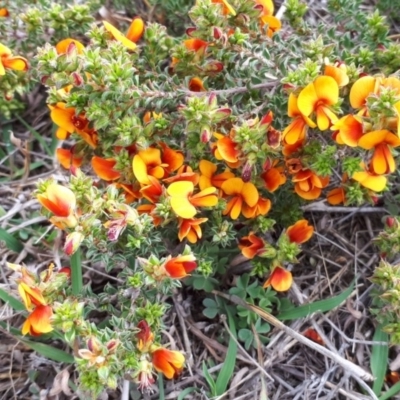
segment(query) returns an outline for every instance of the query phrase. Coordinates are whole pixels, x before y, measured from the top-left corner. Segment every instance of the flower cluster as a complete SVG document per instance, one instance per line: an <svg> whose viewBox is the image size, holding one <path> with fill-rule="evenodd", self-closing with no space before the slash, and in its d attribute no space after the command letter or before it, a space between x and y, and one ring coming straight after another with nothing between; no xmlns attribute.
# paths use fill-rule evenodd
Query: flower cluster
<svg viewBox="0 0 400 400"><path fill-rule="evenodd" d="M292 273L284 268L285 262L296 263L296 256L300 251L299 245L308 241L313 236L314 228L305 220L300 220L286 230L282 234L277 242L276 248L262 238L256 235L252 232L247 236L240 239L239 243L239 247L246 258L251 259L257 257L269 259L271 267L270 274L268 278L264 284L264 288L271 286L275 290L279 292L289 290L293 281Z"/></svg>
<svg viewBox="0 0 400 400"><path fill-rule="evenodd" d="M8 267L12 269L21 276L15 280L18 284L18 291L29 314L23 325L22 330L23 335L29 334L33 336L38 336L53 331L53 304L58 297L63 295L63 290L70 276L70 267L64 267L56 272L53 271L54 267L52 263L47 270L42 272L39 277L28 271L26 267L14 264L8 264Z"/></svg>

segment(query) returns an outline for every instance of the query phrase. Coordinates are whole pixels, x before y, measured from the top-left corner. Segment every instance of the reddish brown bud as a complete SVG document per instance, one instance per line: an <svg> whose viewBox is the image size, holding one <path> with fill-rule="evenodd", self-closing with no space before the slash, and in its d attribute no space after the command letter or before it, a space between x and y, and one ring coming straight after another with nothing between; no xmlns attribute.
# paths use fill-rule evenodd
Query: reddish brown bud
<svg viewBox="0 0 400 400"><path fill-rule="evenodd" d="M273 164L272 160L269 158L267 158L263 165L263 170L266 171L270 170L272 168Z"/></svg>
<svg viewBox="0 0 400 400"><path fill-rule="evenodd" d="M195 27L188 27L186 30L186 34L191 37L192 37L192 34L198 29Z"/></svg>
<svg viewBox="0 0 400 400"><path fill-rule="evenodd" d="M272 111L270 111L265 115L263 116L260 122L260 125L264 125L269 124L271 123L273 119L273 115Z"/></svg>
<svg viewBox="0 0 400 400"><path fill-rule="evenodd" d="M394 226L395 222L395 218L390 216L386 218L386 225L390 228Z"/></svg>
<svg viewBox="0 0 400 400"><path fill-rule="evenodd" d="M83 85L83 79L81 75L76 72L72 72L71 75L73 79L74 83L74 85L78 87Z"/></svg>
<svg viewBox="0 0 400 400"><path fill-rule="evenodd" d="M247 161L243 168L242 173L242 179L244 182L248 182L251 180L252 174L252 168L253 170L252 164L251 164L248 162Z"/></svg>
<svg viewBox="0 0 400 400"><path fill-rule="evenodd" d="M213 27L213 35L214 39L216 39L217 40L221 38L223 34L223 31L218 27Z"/></svg>

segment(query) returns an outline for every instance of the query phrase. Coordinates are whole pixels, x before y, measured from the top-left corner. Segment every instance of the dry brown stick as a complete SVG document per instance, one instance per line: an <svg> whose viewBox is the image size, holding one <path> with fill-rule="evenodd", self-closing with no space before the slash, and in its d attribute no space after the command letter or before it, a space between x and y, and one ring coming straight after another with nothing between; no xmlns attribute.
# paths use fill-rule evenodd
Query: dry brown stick
<svg viewBox="0 0 400 400"><path fill-rule="evenodd" d="M213 293L247 309L259 315L263 319L275 327L282 330L287 334L299 342L311 348L338 363L340 366L353 375L367 381L373 381L374 377L362 368L336 354L324 347L308 339L284 324L279 320L261 308L250 304L235 295L230 295L214 290Z"/></svg>

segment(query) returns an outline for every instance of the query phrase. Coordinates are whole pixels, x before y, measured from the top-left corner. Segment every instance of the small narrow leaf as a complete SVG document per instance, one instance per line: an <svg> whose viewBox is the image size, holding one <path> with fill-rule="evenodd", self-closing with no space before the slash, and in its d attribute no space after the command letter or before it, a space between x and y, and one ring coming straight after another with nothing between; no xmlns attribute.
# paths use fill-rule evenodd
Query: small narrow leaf
<svg viewBox="0 0 400 400"><path fill-rule="evenodd" d="M229 382L233 376L234 370L236 364L236 360L238 348L237 343L235 339L237 338L236 329L234 319L231 313L228 308L226 308L231 335L225 360L216 381L216 394L219 396L225 393Z"/></svg>
<svg viewBox="0 0 400 400"><path fill-rule="evenodd" d="M389 348L387 343L389 338L387 333L382 330L382 325L378 325L376 329L373 337L373 341L381 342L385 342L385 344L375 344L372 346L371 363L371 371L375 378L373 385L373 391L378 397L381 393L386 373L388 361Z"/></svg>
<svg viewBox="0 0 400 400"><path fill-rule="evenodd" d="M17 299L12 296L2 289L0 287L0 299L7 303L16 311L23 311L26 309L25 308L24 304Z"/></svg>
<svg viewBox="0 0 400 400"><path fill-rule="evenodd" d="M399 393L400 391L400 382L398 382L387 391L382 394L379 398L379 400L386 400L393 399L395 395Z"/></svg>
<svg viewBox="0 0 400 400"><path fill-rule="evenodd" d="M3 241L8 249L9 249L17 253L18 253L22 251L24 246L22 242L21 242L12 235L5 230L1 228L0 229L0 242Z"/></svg>
<svg viewBox="0 0 400 400"><path fill-rule="evenodd" d="M349 297L352 292L354 288L354 281L348 289L347 289L340 294L327 299L318 301L281 312L277 317L281 321L287 320L291 320L300 318L308 316L316 312L326 312L331 310L337 307L345 301Z"/></svg>
<svg viewBox="0 0 400 400"><path fill-rule="evenodd" d="M69 354L64 351L43 343L30 341L30 340L19 338L20 341L38 353L45 357L53 360L57 362L69 363L70 364L74 363L74 357L70 354Z"/></svg>

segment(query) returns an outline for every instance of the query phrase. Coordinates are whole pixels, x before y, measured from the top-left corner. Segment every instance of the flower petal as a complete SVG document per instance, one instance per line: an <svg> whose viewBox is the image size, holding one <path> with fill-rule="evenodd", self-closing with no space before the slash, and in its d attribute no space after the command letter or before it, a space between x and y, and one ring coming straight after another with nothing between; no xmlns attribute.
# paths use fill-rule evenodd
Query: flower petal
<svg viewBox="0 0 400 400"><path fill-rule="evenodd" d="M145 26L144 21L139 17L135 17L132 21L126 35L126 38L135 43L139 41L141 38L144 32Z"/></svg>
<svg viewBox="0 0 400 400"><path fill-rule="evenodd" d="M376 80L373 76L364 76L357 80L353 85L350 91L349 97L350 103L352 107L358 109L364 107L366 102L367 97L374 92Z"/></svg>

